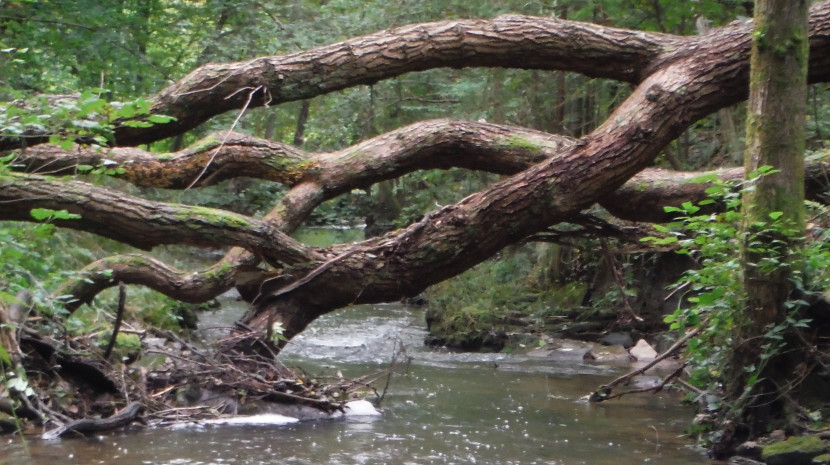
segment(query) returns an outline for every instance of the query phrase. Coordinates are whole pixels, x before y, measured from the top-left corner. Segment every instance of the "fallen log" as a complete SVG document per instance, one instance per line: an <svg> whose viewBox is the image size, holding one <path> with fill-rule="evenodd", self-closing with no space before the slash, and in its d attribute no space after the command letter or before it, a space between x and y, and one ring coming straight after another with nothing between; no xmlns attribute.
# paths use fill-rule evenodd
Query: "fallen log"
<svg viewBox="0 0 830 465"><path fill-rule="evenodd" d="M132 402L120 412L104 419L81 419L73 421L53 430L47 432L42 435L43 439L52 440L73 433L84 435L88 433L107 431L113 430L130 424L135 421L142 421L139 415L144 409L144 405L137 402Z"/></svg>

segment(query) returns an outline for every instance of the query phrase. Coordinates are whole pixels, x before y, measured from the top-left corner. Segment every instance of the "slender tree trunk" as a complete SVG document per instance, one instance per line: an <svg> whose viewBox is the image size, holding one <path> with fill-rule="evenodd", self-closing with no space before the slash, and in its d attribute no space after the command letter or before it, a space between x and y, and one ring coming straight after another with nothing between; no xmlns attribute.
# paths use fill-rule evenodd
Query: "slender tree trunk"
<svg viewBox="0 0 830 465"><path fill-rule="evenodd" d="M292 145L296 147L301 147L304 143L304 136L306 125L308 119L310 107L310 100L303 100L301 106L298 116L295 134L294 136Z"/></svg>
<svg viewBox="0 0 830 465"><path fill-rule="evenodd" d="M266 121L263 133L263 139L268 140L273 140L274 134L275 128L276 130L277 114L273 111L268 117Z"/></svg>
<svg viewBox="0 0 830 465"><path fill-rule="evenodd" d="M747 122L747 146L744 166L747 174L755 172L764 166L771 166L781 172L761 177L753 188L744 194L745 221L743 225L745 306L737 321L733 356L727 394L734 408L739 425L747 428L750 435L755 436L770 428L783 426L774 422L784 415L782 395L786 394L785 378L792 373L793 365L780 354L768 359L770 339L764 337L771 327L784 321L787 310L785 304L790 295L797 262L792 256L804 235L804 182L802 166L804 162L805 132L804 122L807 92L807 20L808 2L804 0L757 0L755 10L755 20L751 58L750 92ZM781 212L781 218L794 232L790 234L769 227L773 212ZM779 260L781 264L770 271L758 266L765 259Z"/></svg>

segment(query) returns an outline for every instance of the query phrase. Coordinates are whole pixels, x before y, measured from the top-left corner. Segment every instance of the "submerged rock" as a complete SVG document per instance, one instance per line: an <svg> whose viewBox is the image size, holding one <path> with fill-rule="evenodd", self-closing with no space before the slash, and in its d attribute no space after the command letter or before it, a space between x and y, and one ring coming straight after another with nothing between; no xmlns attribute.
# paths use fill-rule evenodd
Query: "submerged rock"
<svg viewBox="0 0 830 465"><path fill-rule="evenodd" d="M627 349L633 346L634 342L630 334L626 332L615 332L607 335L600 339L600 343L607 346L621 346Z"/></svg>
<svg viewBox="0 0 830 465"><path fill-rule="evenodd" d="M585 355L590 353L596 348L596 344L582 341L565 339L551 339L544 347L532 349L525 354L531 357L546 358L551 361L564 363L573 362L578 362L584 359Z"/></svg>
<svg viewBox="0 0 830 465"><path fill-rule="evenodd" d="M596 347L591 353L592 359L597 362L620 363L627 363L631 361L631 356L626 349L619 345L615 345L611 346L604 346Z"/></svg>
<svg viewBox="0 0 830 465"><path fill-rule="evenodd" d="M362 400L357 400L355 401L351 401L345 404L344 409L346 416L379 416L381 414L370 401Z"/></svg>

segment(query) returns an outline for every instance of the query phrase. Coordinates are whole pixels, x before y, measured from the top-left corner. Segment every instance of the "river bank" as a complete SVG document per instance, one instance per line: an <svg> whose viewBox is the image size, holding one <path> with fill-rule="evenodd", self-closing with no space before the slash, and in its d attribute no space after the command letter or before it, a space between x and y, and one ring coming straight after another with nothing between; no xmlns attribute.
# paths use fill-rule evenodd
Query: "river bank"
<svg viewBox="0 0 830 465"><path fill-rule="evenodd" d="M341 420L304 422L280 426L210 426L177 429L137 427L129 432L116 432L87 440L64 439L56 441L29 440L28 447L11 438L4 448L7 463L42 464L69 457L76 463L193 463L378 464L428 464L485 463L578 465L582 464L657 463L673 465L699 464L706 460L682 433L692 413L673 393L625 398L604 404L590 404L581 400L590 390L624 372L626 367L578 359L555 361L535 355L494 353L460 353L423 347L425 333L422 310L393 305L354 307L322 318L287 346L280 359L288 367L300 367L314 377L336 376L355 377L387 366L394 352L404 347L409 364L394 373L380 407L383 416L345 418Z"/></svg>

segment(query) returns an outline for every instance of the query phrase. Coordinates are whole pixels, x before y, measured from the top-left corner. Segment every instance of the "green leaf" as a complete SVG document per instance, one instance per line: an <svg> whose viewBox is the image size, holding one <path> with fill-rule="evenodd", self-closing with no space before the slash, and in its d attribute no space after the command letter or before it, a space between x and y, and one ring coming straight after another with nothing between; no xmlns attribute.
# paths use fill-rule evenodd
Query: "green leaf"
<svg viewBox="0 0 830 465"><path fill-rule="evenodd" d="M113 116L116 118L130 118L136 115L137 112L133 105L128 104L119 108L115 111Z"/></svg>
<svg viewBox="0 0 830 465"><path fill-rule="evenodd" d="M12 362L10 355L8 353L2 345L0 345L0 362L4 363L9 366L11 366Z"/></svg>
<svg viewBox="0 0 830 465"><path fill-rule="evenodd" d="M779 211L775 211L777 212L773 212L769 213L769 217L773 220L777 220L779 218L783 215L783 212Z"/></svg>
<svg viewBox="0 0 830 465"><path fill-rule="evenodd" d="M65 210L56 210L58 211L54 211L53 218L58 219L68 220L73 219L80 219L82 215L76 214L72 214Z"/></svg>
<svg viewBox="0 0 830 465"><path fill-rule="evenodd" d="M122 122L123 126L134 128L146 128L154 126L152 125L154 124L148 122L142 121L129 120Z"/></svg>
<svg viewBox="0 0 830 465"><path fill-rule="evenodd" d="M72 214L65 210L55 210L43 208L35 208L30 211L31 216L36 220L41 221L49 219L61 219L65 220L72 219L79 219L82 217L77 214Z"/></svg>
<svg viewBox="0 0 830 465"><path fill-rule="evenodd" d="M700 208L696 206L691 202L687 201L682 204L683 210L691 214L697 213L700 209Z"/></svg>
<svg viewBox="0 0 830 465"><path fill-rule="evenodd" d="M713 174L707 174L695 177L685 182L693 184L698 184L714 182L718 180L717 174L711 173Z"/></svg>
<svg viewBox="0 0 830 465"><path fill-rule="evenodd" d="M50 218L54 210L42 208L36 208L32 209L30 213L33 218L38 221L42 221Z"/></svg>
<svg viewBox="0 0 830 465"><path fill-rule="evenodd" d="M34 234L36 238L43 239L50 237L53 235L56 229L55 225L46 223L37 225L34 229Z"/></svg>
<svg viewBox="0 0 830 465"><path fill-rule="evenodd" d="M147 117L147 121L158 124L168 123L168 122L176 120L176 118L174 117L163 115L154 114Z"/></svg>

